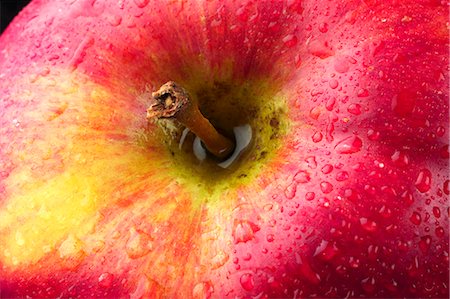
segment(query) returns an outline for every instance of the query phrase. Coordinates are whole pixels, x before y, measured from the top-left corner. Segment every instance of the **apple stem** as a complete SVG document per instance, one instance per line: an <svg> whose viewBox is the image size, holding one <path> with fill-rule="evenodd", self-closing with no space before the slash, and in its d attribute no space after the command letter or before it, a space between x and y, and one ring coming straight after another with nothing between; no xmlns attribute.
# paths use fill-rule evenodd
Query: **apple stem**
<svg viewBox="0 0 450 299"><path fill-rule="evenodd" d="M174 82L170 81L160 87L160 89L152 93L151 104L147 111L147 120L156 119L167 118L176 120L185 126L200 138L208 151L215 156L221 159L227 158L233 151L235 147L234 142L219 133L209 121L201 113L197 105L191 101L190 97L186 90Z"/></svg>

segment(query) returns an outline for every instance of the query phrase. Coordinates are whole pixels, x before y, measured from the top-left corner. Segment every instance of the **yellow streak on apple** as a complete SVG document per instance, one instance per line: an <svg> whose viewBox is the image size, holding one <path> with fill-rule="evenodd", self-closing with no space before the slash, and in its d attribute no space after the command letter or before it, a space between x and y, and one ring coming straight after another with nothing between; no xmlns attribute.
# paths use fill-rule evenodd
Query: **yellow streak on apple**
<svg viewBox="0 0 450 299"><path fill-rule="evenodd" d="M50 100L41 97L37 104L40 108L27 111L23 116L23 123L29 122L37 128L24 129L23 134L28 135L24 140L23 151L14 154L19 166L6 180L7 191L11 194L6 203L6 209L0 210L0 258L7 265L11 266L34 263L50 251L58 248L69 234L81 238L92 231L99 217L98 211L117 200L112 193L119 182L127 182L126 186L121 187L121 195L132 192L141 181L133 182L133 177L145 176L152 183L154 196L150 198L158 198L158 190L161 186L160 181L150 179L151 169L158 166L153 152L144 152L141 148L130 150L134 145L124 142L114 142L103 136L104 132L97 132L81 125L77 121L86 113L90 119L101 119L111 114L109 105L101 106L105 111L96 107L96 102L103 101L109 97L108 92L100 87L89 83L87 88L79 89L73 83L74 78L67 74L66 80L57 84L63 89L56 93L52 91L47 93ZM66 123L49 122L44 119L49 115L41 115L43 105L47 105L54 100L59 104L64 102L69 103L69 108L61 117L74 120ZM45 161L55 162L48 156L52 148L64 144L59 152L63 165L60 169L48 169ZM45 97L45 89L53 85L52 81L41 77L37 82L41 96ZM39 169L41 176L25 165L34 161L44 161L44 166ZM163 211L158 210L158 218L169 218L171 209L167 205ZM41 131L46 142L34 142L33 134L37 131ZM17 98L25 100L32 94L28 91L17 91Z"/></svg>

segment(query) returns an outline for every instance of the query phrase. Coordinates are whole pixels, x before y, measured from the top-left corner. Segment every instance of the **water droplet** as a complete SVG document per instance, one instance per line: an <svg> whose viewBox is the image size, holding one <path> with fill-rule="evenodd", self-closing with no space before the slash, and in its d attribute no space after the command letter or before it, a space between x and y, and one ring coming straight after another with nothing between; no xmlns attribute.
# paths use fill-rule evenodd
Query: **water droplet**
<svg viewBox="0 0 450 299"><path fill-rule="evenodd" d="M320 187L323 193L326 194L330 193L333 189L333 185L331 183L324 181L320 183Z"/></svg>
<svg viewBox="0 0 450 299"><path fill-rule="evenodd" d="M308 183L311 179L310 175L307 171L301 170L297 172L294 177L294 181L298 182L299 183Z"/></svg>
<svg viewBox="0 0 450 299"><path fill-rule="evenodd" d="M121 235L120 231L117 230L115 231L111 234L111 237L114 239L118 239L122 236Z"/></svg>
<svg viewBox="0 0 450 299"><path fill-rule="evenodd" d="M289 11L292 11L297 13L298 14L302 14L303 10L304 10L302 5L303 1L304 0L290 0L292 1L287 1L287 7Z"/></svg>
<svg viewBox="0 0 450 299"><path fill-rule="evenodd" d="M236 10L236 15L240 21L244 23L245 22L247 21L249 17L249 13L247 5L244 5L240 7Z"/></svg>
<svg viewBox="0 0 450 299"><path fill-rule="evenodd" d="M398 241L397 242L397 246L399 250L403 252L407 252L409 249L409 244L406 242L400 240Z"/></svg>
<svg viewBox="0 0 450 299"><path fill-rule="evenodd" d="M394 280L392 279L388 281L384 284L384 286L389 292L394 293L398 291L398 283Z"/></svg>
<svg viewBox="0 0 450 299"><path fill-rule="evenodd" d="M376 290L375 279L374 277L367 277L361 281L361 285L364 291L368 294L373 294L375 291Z"/></svg>
<svg viewBox="0 0 450 299"><path fill-rule="evenodd" d="M233 233L234 243L236 244L241 242L244 243L254 239L254 234L261 229L260 228L260 227L253 223L249 221L245 220L239 220L235 219L234 224Z"/></svg>
<svg viewBox="0 0 450 299"><path fill-rule="evenodd" d="M449 149L449 145L448 144L443 146L442 146L439 151L439 154L441 158L445 159L449 159L450 155Z"/></svg>
<svg viewBox="0 0 450 299"><path fill-rule="evenodd" d="M69 63L71 70L73 71L78 68L79 65L83 62L87 52L87 49L91 47L94 43L95 42L94 38L87 36L86 36L78 46L74 52L74 53Z"/></svg>
<svg viewBox="0 0 450 299"><path fill-rule="evenodd" d="M59 59L61 57L59 55L55 54L53 55L52 55L47 59L50 61L54 61Z"/></svg>
<svg viewBox="0 0 450 299"><path fill-rule="evenodd" d="M421 215L417 212L413 212L411 216L410 215L410 220L413 224L418 225L421 223Z"/></svg>
<svg viewBox="0 0 450 299"><path fill-rule="evenodd" d="M152 238L146 233L137 231L135 228L131 228L129 233L129 237L127 241L125 250L128 256L132 259L136 259L144 256L148 254L153 248Z"/></svg>
<svg viewBox="0 0 450 299"><path fill-rule="evenodd" d="M376 231L377 227L377 226L376 222L368 219L364 217L361 217L360 219L360 223L363 229L369 232L372 232Z"/></svg>
<svg viewBox="0 0 450 299"><path fill-rule="evenodd" d="M328 122L326 128L326 140L331 143L332 142L334 141L334 137L333 136L335 128L334 123L335 122L339 119L338 118L337 116L331 116L328 118Z"/></svg>
<svg viewBox="0 0 450 299"><path fill-rule="evenodd" d="M327 164L323 166L321 170L323 172L321 173L327 174L331 173L333 170L333 166L331 164Z"/></svg>
<svg viewBox="0 0 450 299"><path fill-rule="evenodd" d="M440 218L441 214L441 212L439 208L440 207L434 206L432 210L434 215L436 218Z"/></svg>
<svg viewBox="0 0 450 299"><path fill-rule="evenodd" d="M358 137L354 135L353 135L342 140L336 144L335 148L338 153L343 154L350 154L355 153L360 151L362 147L362 140Z"/></svg>
<svg viewBox="0 0 450 299"><path fill-rule="evenodd" d="M271 211L273 208L273 204L269 204L271 203L264 205L263 208L264 211Z"/></svg>
<svg viewBox="0 0 450 299"><path fill-rule="evenodd" d="M320 244L317 247L313 255L314 257L318 257L322 259L323 260L328 261L334 258L339 251L335 244L336 243L329 242L325 240L322 240Z"/></svg>
<svg viewBox="0 0 450 299"><path fill-rule="evenodd" d="M416 96L415 92L408 90L403 90L393 97L391 106L393 111L398 115L401 116L405 116L411 114L414 109L416 101Z"/></svg>
<svg viewBox="0 0 450 299"><path fill-rule="evenodd" d="M246 253L242 258L244 261L248 261L251 260L252 256L250 253Z"/></svg>
<svg viewBox="0 0 450 299"><path fill-rule="evenodd" d="M419 242L419 247L423 254L427 254L429 250L431 243L432 239L430 235L428 235L421 237L421 240Z"/></svg>
<svg viewBox="0 0 450 299"><path fill-rule="evenodd" d="M284 44L285 47L290 48L294 47L298 42L298 40L296 36L292 34L288 34L290 35L285 36L282 40Z"/></svg>
<svg viewBox="0 0 450 299"><path fill-rule="evenodd" d="M229 255L226 253L222 251L212 258L211 263L211 269L215 270L223 266L229 259Z"/></svg>
<svg viewBox="0 0 450 299"><path fill-rule="evenodd" d="M295 254L295 261L298 266L298 270L301 276L303 277L309 282L317 286L320 282L320 277L311 267L307 260L303 257L297 252Z"/></svg>
<svg viewBox="0 0 450 299"><path fill-rule="evenodd" d="M296 193L297 185L298 184L297 182L293 182L286 188L284 192L287 199L291 199L295 197Z"/></svg>
<svg viewBox="0 0 450 299"><path fill-rule="evenodd" d="M317 131L317 132L314 133L312 137L313 142L316 143L320 142L323 138L323 134L322 133Z"/></svg>
<svg viewBox="0 0 450 299"><path fill-rule="evenodd" d="M372 245L369 245L367 251L368 255L367 255L370 260L375 261L378 257L379 250L379 246L370 244Z"/></svg>
<svg viewBox="0 0 450 299"><path fill-rule="evenodd" d="M445 231L443 227L441 226L439 226L435 228L435 233L437 237L441 238L445 236Z"/></svg>
<svg viewBox="0 0 450 299"><path fill-rule="evenodd" d="M253 290L254 286L254 281L253 274L249 273L245 273L240 277L240 281L241 285L244 290L249 291Z"/></svg>
<svg viewBox="0 0 450 299"><path fill-rule="evenodd" d="M310 156L309 158L308 156L305 160L307 164L310 169L315 169L317 168L317 164L316 157L314 156Z"/></svg>
<svg viewBox="0 0 450 299"><path fill-rule="evenodd" d="M332 111L335 104L336 100L333 96L332 98L328 99L326 103L325 102L325 107L328 111Z"/></svg>
<svg viewBox="0 0 450 299"><path fill-rule="evenodd" d="M414 200L412 193L406 190L406 191L403 192L400 196L400 197L402 200L404 202L409 206L413 204Z"/></svg>
<svg viewBox="0 0 450 299"><path fill-rule="evenodd" d="M60 106L54 107L53 107L49 109L51 114L49 116L48 114L47 120L50 121L51 121L59 117L67 110L68 106L67 102L64 102L59 105Z"/></svg>
<svg viewBox="0 0 450 299"><path fill-rule="evenodd" d="M446 195L449 195L450 191L449 190L450 180L446 180L443 185L443 190Z"/></svg>
<svg viewBox="0 0 450 299"><path fill-rule="evenodd" d="M321 59L325 59L329 57L334 55L334 51L330 48L329 47L328 42L323 42L315 40L310 43L308 49L311 54Z"/></svg>
<svg viewBox="0 0 450 299"><path fill-rule="evenodd" d="M108 20L108 21L111 26L115 27L120 25L122 21L122 17L118 15L111 15L113 16L109 16L107 20Z"/></svg>
<svg viewBox="0 0 450 299"><path fill-rule="evenodd" d="M208 282L201 282L196 284L193 289L193 294L192 294L194 299L207 299L211 298L212 294L215 291L211 282L207 281Z"/></svg>
<svg viewBox="0 0 450 299"><path fill-rule="evenodd" d="M312 97L315 97L320 95L323 94L323 90L319 88L315 88L311 90L310 93Z"/></svg>
<svg viewBox="0 0 450 299"><path fill-rule="evenodd" d="M221 16L217 15L216 17L212 19L210 25L211 23L211 27L215 27L220 26L223 22L223 20Z"/></svg>
<svg viewBox="0 0 450 299"><path fill-rule="evenodd" d="M356 258L352 256L349 259L349 266L354 269L355 269L359 268L360 264L360 259Z"/></svg>
<svg viewBox="0 0 450 299"><path fill-rule="evenodd" d="M297 69L300 68L300 67L302 63L301 56L298 54L297 54L294 59L294 62Z"/></svg>
<svg viewBox="0 0 450 299"><path fill-rule="evenodd" d="M368 139L373 141L378 140L380 136L380 132L376 131L372 129L369 129L367 133Z"/></svg>
<svg viewBox="0 0 450 299"><path fill-rule="evenodd" d="M355 190L351 188L348 188L344 190L343 195L344 197L352 202L353 202L357 203L361 198L360 194Z"/></svg>
<svg viewBox="0 0 450 299"><path fill-rule="evenodd" d="M357 96L360 97L368 97L369 95L369 91L366 89L359 89L357 93Z"/></svg>
<svg viewBox="0 0 450 299"><path fill-rule="evenodd" d="M61 244L58 250L61 258L65 258L78 255L78 254L82 249L82 245L81 241L71 234L61 243Z"/></svg>
<svg viewBox="0 0 450 299"><path fill-rule="evenodd" d="M25 244L25 241L21 232L19 231L17 231L15 235L15 238L17 245L22 246Z"/></svg>
<svg viewBox="0 0 450 299"><path fill-rule="evenodd" d="M276 33L280 31L281 27L279 23L277 21L273 21L268 24L268 27L272 33Z"/></svg>
<svg viewBox="0 0 450 299"><path fill-rule="evenodd" d="M378 212L382 217L386 218L390 218L392 215L392 210L384 205L378 210Z"/></svg>
<svg viewBox="0 0 450 299"><path fill-rule="evenodd" d="M432 179L432 175L430 171L427 169L422 169L419 173L416 180L415 185L418 191L422 193L424 193L430 190L431 186Z"/></svg>
<svg viewBox="0 0 450 299"><path fill-rule="evenodd" d="M103 249L104 249L105 245L105 242L102 240L91 240L88 245L90 249L92 252L97 253Z"/></svg>
<svg viewBox="0 0 450 299"><path fill-rule="evenodd" d="M349 173L346 171L341 171L336 174L336 180L339 181L344 181L348 179L349 177Z"/></svg>
<svg viewBox="0 0 450 299"><path fill-rule="evenodd" d="M98 281L99 286L106 288L112 287L111 286L112 284L114 279L114 275L106 272L99 276Z"/></svg>
<svg viewBox="0 0 450 299"><path fill-rule="evenodd" d="M352 114L357 115L361 114L361 105L357 104L350 104L347 109L348 112Z"/></svg>
<svg viewBox="0 0 450 299"><path fill-rule="evenodd" d="M315 193L313 192L307 192L305 195L305 199L308 201L312 201L315 197Z"/></svg>
<svg viewBox="0 0 450 299"><path fill-rule="evenodd" d="M50 74L50 69L48 67L44 67L39 73L39 75L41 75L43 77L48 76L46 75Z"/></svg>
<svg viewBox="0 0 450 299"><path fill-rule="evenodd" d="M338 274L342 276L346 274L348 269L347 268L345 265L338 265L335 269L335 270Z"/></svg>
<svg viewBox="0 0 450 299"><path fill-rule="evenodd" d="M394 164L400 167L403 167L408 165L409 163L409 155L402 151L396 150L391 157L392 162L394 162Z"/></svg>
<svg viewBox="0 0 450 299"><path fill-rule="evenodd" d="M321 109L320 106L317 106L311 109L309 114L312 119L317 120L319 117L321 113Z"/></svg>
<svg viewBox="0 0 450 299"><path fill-rule="evenodd" d="M415 256L414 259L408 267L407 265L407 271L409 276L414 277L416 277L419 271L419 260L418 256Z"/></svg>
<svg viewBox="0 0 450 299"><path fill-rule="evenodd" d="M336 79L332 79L330 80L329 81L329 85L331 89L335 89L337 88L339 84L337 80Z"/></svg>
<svg viewBox="0 0 450 299"><path fill-rule="evenodd" d="M320 23L318 28L320 32L325 33L328 31L328 24L326 23Z"/></svg>
<svg viewBox="0 0 450 299"><path fill-rule="evenodd" d="M445 132L445 128L442 126L438 126L436 130L436 134L440 137L444 136Z"/></svg>
<svg viewBox="0 0 450 299"><path fill-rule="evenodd" d="M137 7L142 8L143 8L148 5L149 1L150 0L134 0L134 4L135 3Z"/></svg>
<svg viewBox="0 0 450 299"><path fill-rule="evenodd" d="M350 63L348 57L344 56L337 56L334 62L334 66L335 70L339 73L346 73L350 68Z"/></svg>

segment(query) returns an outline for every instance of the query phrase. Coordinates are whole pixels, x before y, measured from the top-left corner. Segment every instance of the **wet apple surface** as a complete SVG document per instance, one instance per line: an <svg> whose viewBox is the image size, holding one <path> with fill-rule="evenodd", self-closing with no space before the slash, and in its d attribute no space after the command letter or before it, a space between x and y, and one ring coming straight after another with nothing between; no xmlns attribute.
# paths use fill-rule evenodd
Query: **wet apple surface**
<svg viewBox="0 0 450 299"><path fill-rule="evenodd" d="M239 3L228 1L68 1L34 0L0 37L0 256L0 297L91 297L170 298L417 297L448 298L449 195L448 152L448 5L437 1L262 1ZM190 93L203 115L225 136L235 139L237 127L243 139L251 141L233 165L225 167L209 155L200 163L199 141L180 124L166 121L149 121L145 115L150 103L147 94L169 81L176 81Z"/></svg>

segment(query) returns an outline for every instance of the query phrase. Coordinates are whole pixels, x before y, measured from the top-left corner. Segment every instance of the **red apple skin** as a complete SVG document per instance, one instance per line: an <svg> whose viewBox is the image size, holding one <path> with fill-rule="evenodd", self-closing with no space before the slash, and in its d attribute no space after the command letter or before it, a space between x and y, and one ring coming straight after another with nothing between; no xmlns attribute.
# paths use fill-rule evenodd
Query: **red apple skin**
<svg viewBox="0 0 450 299"><path fill-rule="evenodd" d="M448 5L442 1L261 1L241 3L230 1L151 1L35 0L17 17L0 38L0 268L0 298L19 297L244 298L259 297L448 297L449 196L448 159ZM252 181L219 194L220 201L209 201L205 193L192 191L166 174L172 166L158 144L144 148L135 144L137 132L157 130L145 120L146 103L135 97L148 85L154 89L170 79L185 84L195 79L210 82L215 79L239 81L258 79L276 83L287 102L290 128L272 158Z"/></svg>

